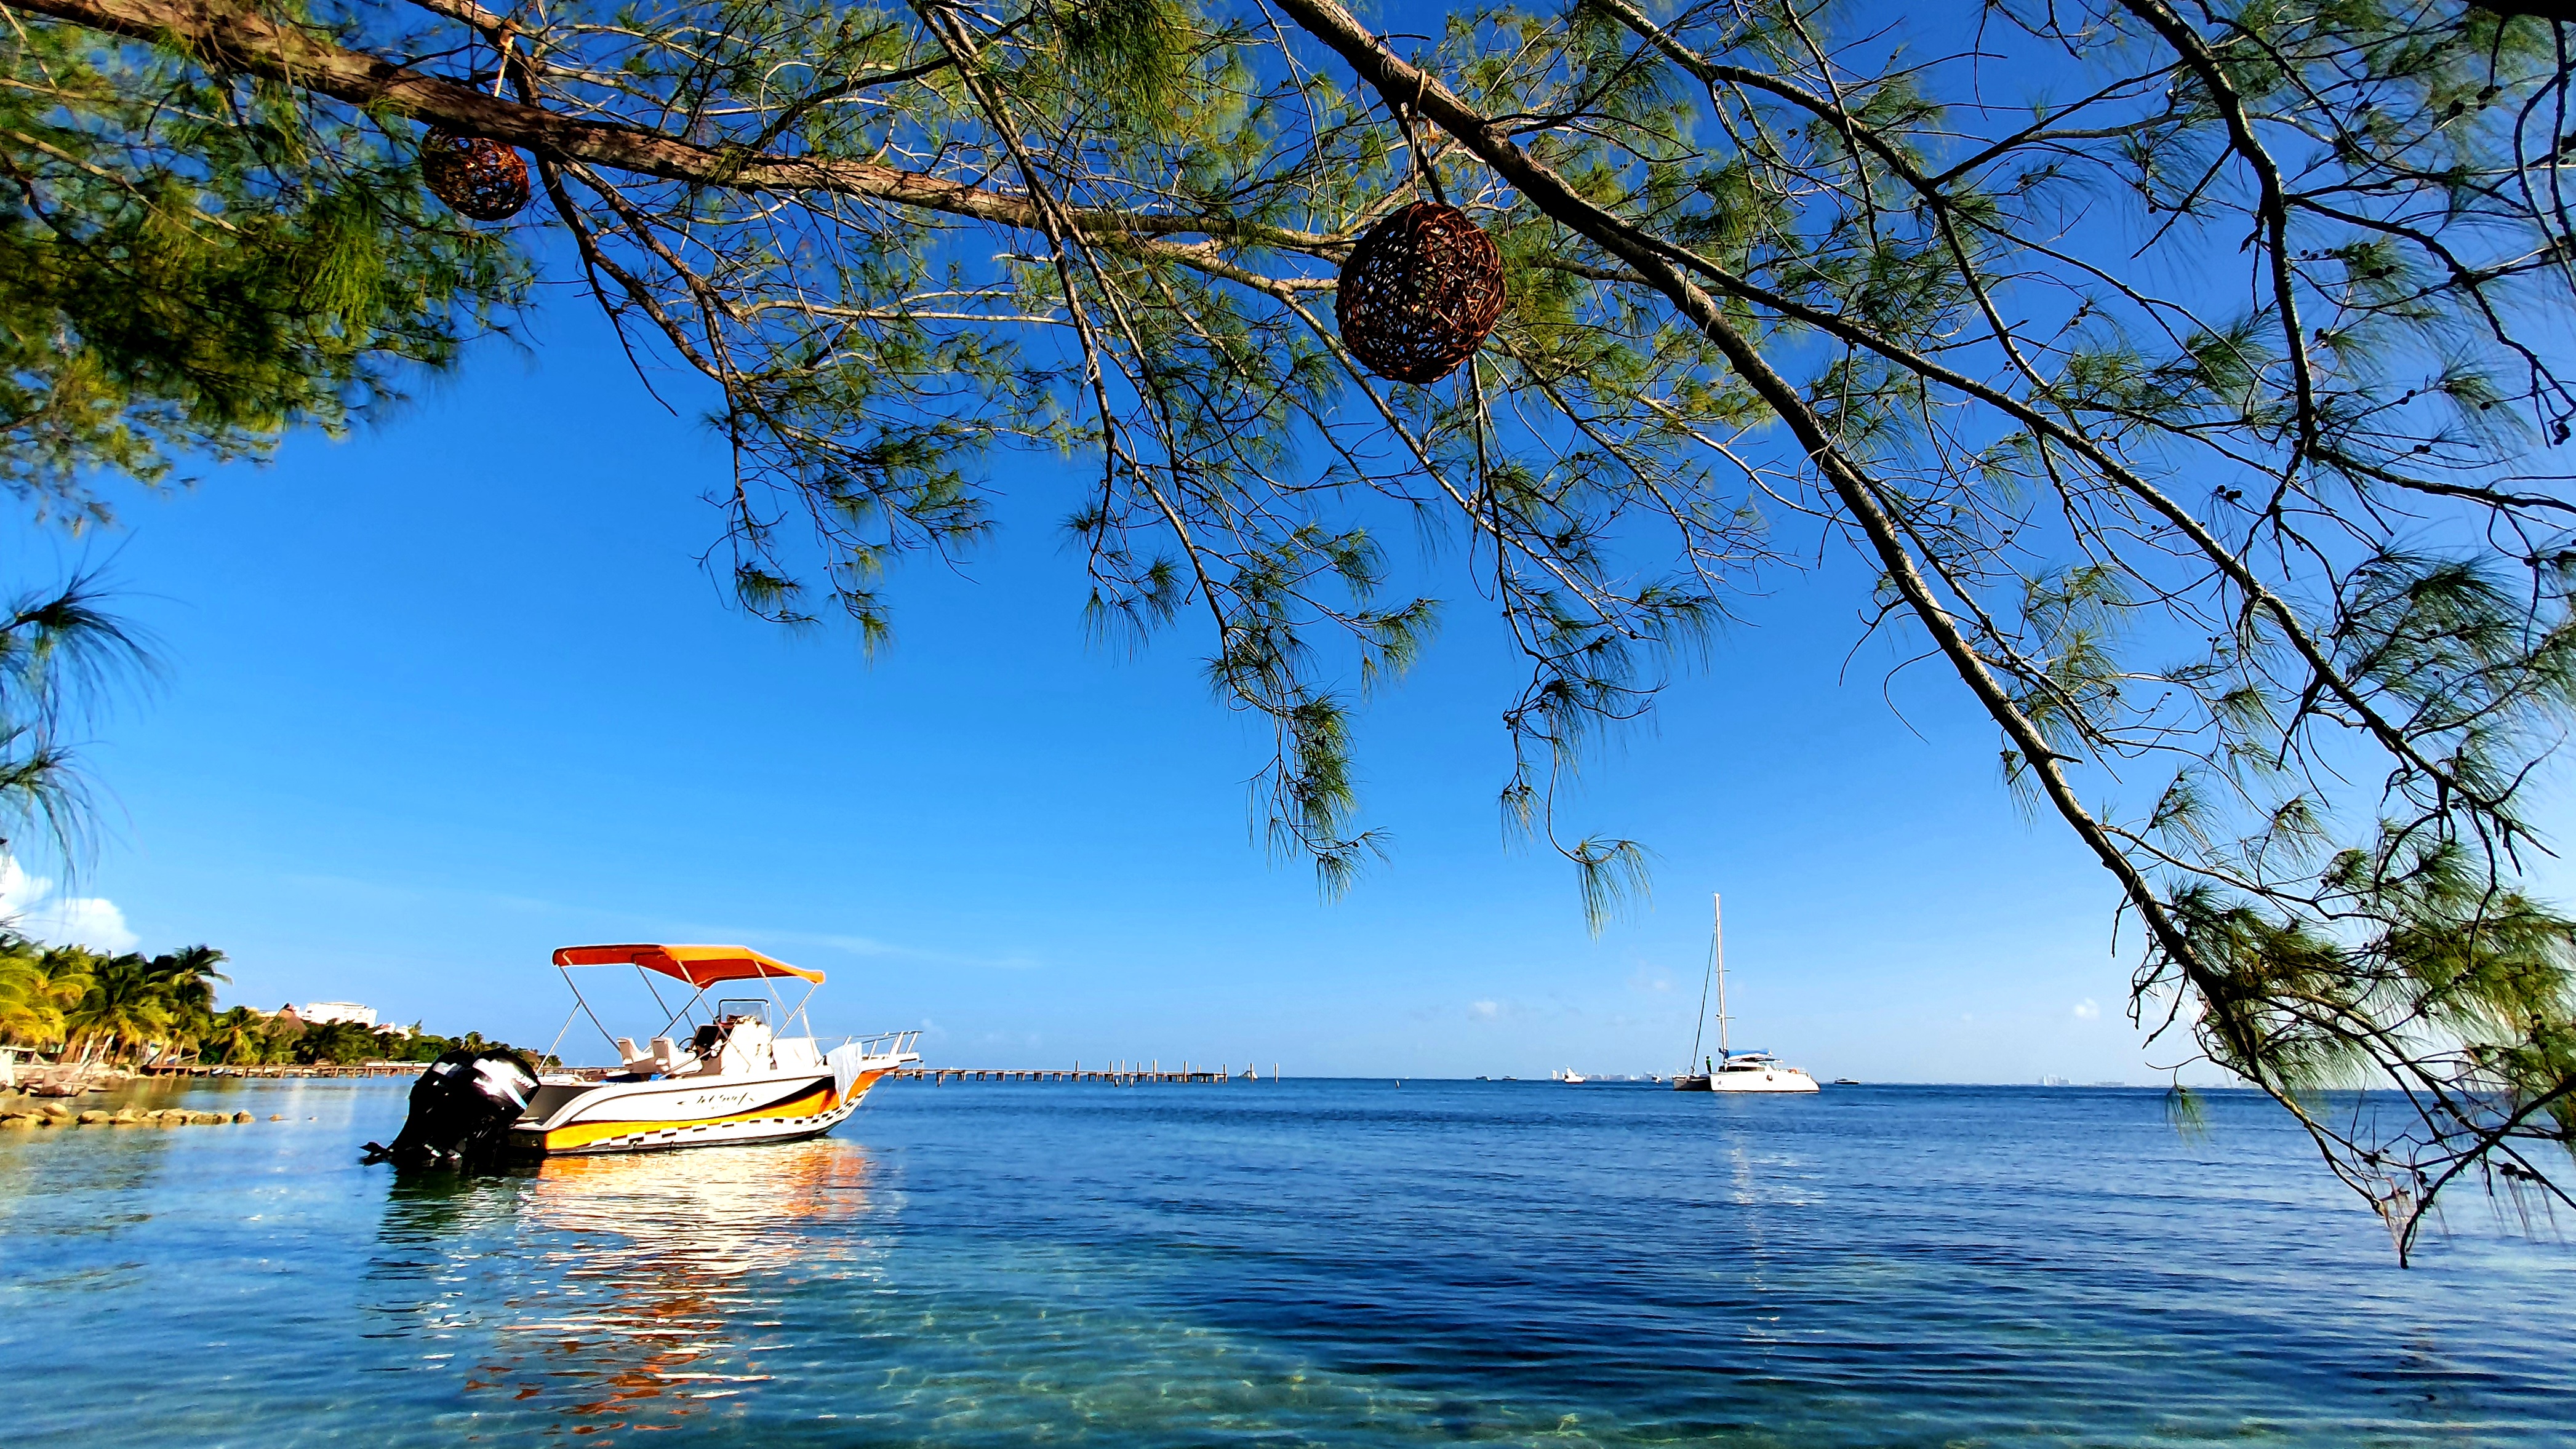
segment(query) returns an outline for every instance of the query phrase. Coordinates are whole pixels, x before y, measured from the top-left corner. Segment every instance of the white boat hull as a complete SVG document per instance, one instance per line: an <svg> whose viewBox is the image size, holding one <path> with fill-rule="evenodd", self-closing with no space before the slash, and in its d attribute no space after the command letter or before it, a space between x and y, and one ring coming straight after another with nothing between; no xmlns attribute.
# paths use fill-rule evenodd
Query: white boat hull
<svg viewBox="0 0 2576 1449"><path fill-rule="evenodd" d="M870 1089L891 1065L857 1073L843 1090L832 1071L799 1070L693 1080L688 1078L543 1087L511 1131L511 1147L525 1155L651 1151L698 1146L793 1140L827 1133L852 1113Z"/></svg>
<svg viewBox="0 0 2576 1449"><path fill-rule="evenodd" d="M1738 1068L1717 1072L1709 1076L1707 1090L1722 1093L1806 1093L1820 1091L1819 1083L1801 1069L1774 1066L1759 1068Z"/></svg>

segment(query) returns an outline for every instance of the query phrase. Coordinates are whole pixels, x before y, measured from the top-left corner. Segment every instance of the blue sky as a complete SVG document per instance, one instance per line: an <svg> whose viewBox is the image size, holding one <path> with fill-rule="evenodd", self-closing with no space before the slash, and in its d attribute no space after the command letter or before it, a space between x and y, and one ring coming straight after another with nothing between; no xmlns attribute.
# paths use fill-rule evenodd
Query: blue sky
<svg viewBox="0 0 2576 1449"><path fill-rule="evenodd" d="M1080 570L1053 528L1082 483L1059 463L1004 458L1005 527L960 567L913 564L895 577L896 646L870 664L845 629L791 633L733 612L697 560L720 523L699 496L726 476L704 429L655 405L583 307L561 297L537 318L530 350L488 344L390 421L341 443L298 436L272 466L218 468L190 493L123 499L121 529L78 541L17 524L14 583L105 562L166 663L161 687L103 720L88 756L110 811L109 838L76 886L12 876L9 902L37 932L159 949L204 939L233 956L229 1003L361 999L393 1019L542 1043L566 1010L547 950L595 940L740 940L833 974L816 1014L828 1031L926 1026L925 1052L946 1065L1036 1065L1122 1058L1284 1066L1292 1074L1492 1075L1672 1069L1687 1051L1708 936L1709 892L1724 891L1739 1036L1826 1074L1885 1080L2155 1079L2123 1011L2127 966L2111 952L2112 888L2052 822L2026 823L1999 784L1993 730L1930 668L1882 690L1886 653L1850 655L1867 584L1852 567L1781 579L1692 677L1591 766L1568 812L1575 829L1634 834L1657 852L1652 903L1590 939L1563 862L1503 845L1494 801L1509 761L1496 718L1512 689L1508 659L1472 597L1455 598L1427 664L1362 718L1364 808L1393 850L1344 900L1321 901L1308 866L1272 862L1249 836L1246 787L1266 744L1200 683L1201 639L1177 632L1135 658L1085 641Z"/></svg>

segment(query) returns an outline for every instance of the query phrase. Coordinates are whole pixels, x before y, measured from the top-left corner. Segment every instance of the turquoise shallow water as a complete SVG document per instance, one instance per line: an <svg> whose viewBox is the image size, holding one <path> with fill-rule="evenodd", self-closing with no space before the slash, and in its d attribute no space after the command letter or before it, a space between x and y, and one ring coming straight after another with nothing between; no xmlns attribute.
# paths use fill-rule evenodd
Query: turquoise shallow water
<svg viewBox="0 0 2576 1449"><path fill-rule="evenodd" d="M2482 1197L2463 1195L2413 1271L2397 1270L2377 1221L2344 1199L2274 1109L2218 1093L2206 1136L2178 1137L2154 1091L1847 1087L1802 1100L1728 1100L1627 1087L1295 1081L1187 1087L893 1084L822 1142L555 1162L516 1177L403 1179L356 1163L358 1144L399 1124L399 1084L302 1082L158 1090L150 1099L289 1115L251 1126L14 1131L0 1136L0 1365L11 1445L525 1444L1136 1445L1706 1444L1740 1446L2576 1444L2576 1247L2504 1236Z"/></svg>

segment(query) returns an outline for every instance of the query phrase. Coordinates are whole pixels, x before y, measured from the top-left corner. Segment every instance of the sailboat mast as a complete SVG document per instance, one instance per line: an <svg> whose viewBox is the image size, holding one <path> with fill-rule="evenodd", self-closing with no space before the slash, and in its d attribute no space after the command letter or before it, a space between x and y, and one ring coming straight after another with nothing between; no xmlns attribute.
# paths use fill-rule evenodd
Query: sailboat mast
<svg viewBox="0 0 2576 1449"><path fill-rule="evenodd" d="M1682 1065L1680 1076L1687 1076L1700 1070L1700 1033L1708 1029L1708 975L1700 975L1700 1014L1690 1020L1690 1056Z"/></svg>
<svg viewBox="0 0 2576 1449"><path fill-rule="evenodd" d="M1718 1003L1717 1022L1720 1034L1720 1057L1729 1055L1727 1017L1725 998L1722 921L1722 897L1713 892L1713 960Z"/></svg>
<svg viewBox="0 0 2576 1449"><path fill-rule="evenodd" d="M1700 1072L1700 1050L1707 1021L1710 986L1713 975L1713 957L1711 973L1704 973L1702 1001L1695 1016L1693 1041L1689 1056L1680 1075L1686 1076Z"/></svg>

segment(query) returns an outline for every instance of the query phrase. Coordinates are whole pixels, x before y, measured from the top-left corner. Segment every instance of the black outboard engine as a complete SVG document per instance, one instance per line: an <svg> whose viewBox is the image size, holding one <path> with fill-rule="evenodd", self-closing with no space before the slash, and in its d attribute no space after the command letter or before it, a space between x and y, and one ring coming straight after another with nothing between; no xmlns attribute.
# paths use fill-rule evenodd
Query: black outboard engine
<svg viewBox="0 0 2576 1449"><path fill-rule="evenodd" d="M367 1162L390 1160L398 1167L456 1166L493 1157L505 1142L511 1125L519 1118L538 1085L534 1071L515 1052L456 1050L442 1055L422 1074L411 1091L409 1114L403 1129L389 1147L369 1141Z"/></svg>

